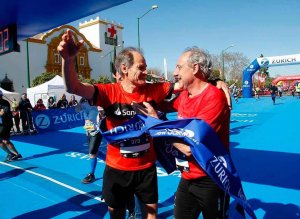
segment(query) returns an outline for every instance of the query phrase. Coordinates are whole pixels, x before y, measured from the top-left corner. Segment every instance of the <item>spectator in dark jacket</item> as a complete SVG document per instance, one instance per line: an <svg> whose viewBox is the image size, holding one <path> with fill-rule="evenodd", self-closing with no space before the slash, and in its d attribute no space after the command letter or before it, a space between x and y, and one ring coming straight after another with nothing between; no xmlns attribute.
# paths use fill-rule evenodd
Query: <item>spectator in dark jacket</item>
<svg viewBox="0 0 300 219"><path fill-rule="evenodd" d="M32 120L32 116L31 112L33 108L28 98L26 93L23 93L20 100L19 105L20 117L22 121L22 124L23 132L29 132L30 130L34 130Z"/></svg>
<svg viewBox="0 0 300 219"><path fill-rule="evenodd" d="M53 109L57 108L55 100L53 96L50 96L48 99L48 109Z"/></svg>
<svg viewBox="0 0 300 219"><path fill-rule="evenodd" d="M67 101L66 96L64 93L61 98L58 102L57 104L57 108L61 108L64 109L68 108L68 99Z"/></svg>
<svg viewBox="0 0 300 219"><path fill-rule="evenodd" d="M71 97L69 103L69 107L73 107L74 105L74 107L78 105L78 101L76 100L75 95L71 95Z"/></svg>

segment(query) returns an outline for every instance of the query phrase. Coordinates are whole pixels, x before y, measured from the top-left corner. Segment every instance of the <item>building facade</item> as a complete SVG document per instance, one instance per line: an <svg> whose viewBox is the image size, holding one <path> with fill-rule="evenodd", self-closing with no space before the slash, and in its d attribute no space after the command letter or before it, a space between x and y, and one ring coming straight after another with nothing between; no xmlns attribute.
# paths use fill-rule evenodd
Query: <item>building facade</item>
<svg viewBox="0 0 300 219"><path fill-rule="evenodd" d="M92 78L97 80L101 76L106 76L111 79L112 75L111 63L113 60L114 51L119 52L123 46L123 40L122 33L123 27L119 24L103 20L98 17L94 19L80 23L78 28L68 25L64 25L49 31L45 33L41 33L26 40L18 42L20 46L20 52L16 52L10 53L0 56L0 80L3 80L6 76L12 81L14 90L20 93L26 92L27 88L32 86L33 79L45 72L54 72L61 76L61 58L56 49L61 39L62 34L69 28L73 33L75 42L83 40L84 44L81 48L76 58L76 66L79 76L85 78Z"/></svg>

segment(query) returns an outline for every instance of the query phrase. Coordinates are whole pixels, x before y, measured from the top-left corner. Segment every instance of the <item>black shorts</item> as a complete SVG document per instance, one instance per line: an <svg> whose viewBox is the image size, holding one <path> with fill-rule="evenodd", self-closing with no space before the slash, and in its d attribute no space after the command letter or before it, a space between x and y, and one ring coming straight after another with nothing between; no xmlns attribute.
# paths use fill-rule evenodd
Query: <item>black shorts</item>
<svg viewBox="0 0 300 219"><path fill-rule="evenodd" d="M134 193L138 197L141 202L145 204L153 204L158 202L158 194L157 177L156 164L146 169L137 171L128 171L118 170L106 165L104 172L103 179L103 192L102 194L106 204L113 208L125 208L128 201L132 198Z"/></svg>
<svg viewBox="0 0 300 219"><path fill-rule="evenodd" d="M89 150L89 154L91 154L96 155L98 152L98 150L102 140L102 135L99 133L98 133L94 136L90 135L90 133L88 133L88 140Z"/></svg>
<svg viewBox="0 0 300 219"><path fill-rule="evenodd" d="M10 136L10 133L12 126L4 126L0 125L0 139L5 140L9 140Z"/></svg>
<svg viewBox="0 0 300 219"><path fill-rule="evenodd" d="M229 195L228 195L216 185L210 177L206 176L198 179L192 180L186 180L182 178L178 186L175 197L174 216L177 219L197 219L202 212L204 219L209 218L217 218L224 219L228 218L229 199L230 199Z"/></svg>

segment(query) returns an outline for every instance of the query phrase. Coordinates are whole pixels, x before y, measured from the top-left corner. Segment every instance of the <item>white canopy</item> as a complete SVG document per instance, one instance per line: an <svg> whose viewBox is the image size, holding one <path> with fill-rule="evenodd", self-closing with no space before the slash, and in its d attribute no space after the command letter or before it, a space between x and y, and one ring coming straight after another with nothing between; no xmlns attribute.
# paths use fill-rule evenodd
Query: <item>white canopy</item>
<svg viewBox="0 0 300 219"><path fill-rule="evenodd" d="M19 93L13 92L8 91L0 87L0 89L3 93L3 99L5 99L9 101L10 103L11 104L14 99L18 102L17 103L19 102L20 98L21 95Z"/></svg>
<svg viewBox="0 0 300 219"><path fill-rule="evenodd" d="M27 96L33 106L35 105L38 99L42 99L46 107L47 105L49 96L53 96L56 101L57 102L61 97L64 93L69 101L71 94L66 92L62 76L56 75L53 79L35 87L29 88L27 88ZM80 97L75 95L76 98L79 102Z"/></svg>

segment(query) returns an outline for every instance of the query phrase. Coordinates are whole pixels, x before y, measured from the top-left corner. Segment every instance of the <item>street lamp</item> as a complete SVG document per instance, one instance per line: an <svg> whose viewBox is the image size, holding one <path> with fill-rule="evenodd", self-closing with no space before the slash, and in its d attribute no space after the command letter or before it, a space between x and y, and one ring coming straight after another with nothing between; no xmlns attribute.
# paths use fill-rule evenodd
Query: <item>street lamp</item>
<svg viewBox="0 0 300 219"><path fill-rule="evenodd" d="M26 61L27 65L27 88L28 88L32 87L30 85L30 70L29 55L29 42L27 38L26 41L26 59L27 63Z"/></svg>
<svg viewBox="0 0 300 219"><path fill-rule="evenodd" d="M224 52L230 48L234 47L236 45L233 44L229 46L225 49L223 50L222 51L222 76L223 78L221 79L225 80L224 64Z"/></svg>
<svg viewBox="0 0 300 219"><path fill-rule="evenodd" d="M138 49L140 49L140 29L139 31L140 27L139 29L140 24L139 26L140 20L142 18L151 11L156 9L159 7L156 5L152 5L151 9L150 9L145 13L141 16L137 18L138 24Z"/></svg>

